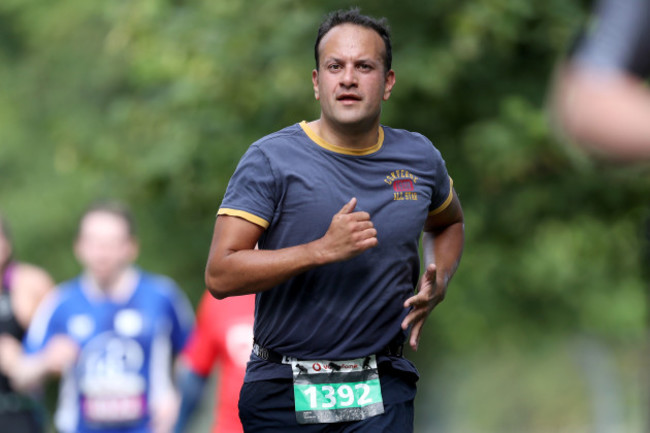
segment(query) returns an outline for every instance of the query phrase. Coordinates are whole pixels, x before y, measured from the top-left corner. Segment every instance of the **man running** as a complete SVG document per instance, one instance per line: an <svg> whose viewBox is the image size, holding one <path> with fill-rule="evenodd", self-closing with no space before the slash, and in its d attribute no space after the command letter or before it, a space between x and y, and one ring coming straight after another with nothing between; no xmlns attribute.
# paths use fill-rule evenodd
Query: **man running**
<svg viewBox="0 0 650 433"><path fill-rule="evenodd" d="M332 12L320 26L315 44L316 69L312 73L313 91L322 111L318 119L289 126L252 144L236 168L218 212L206 272L206 285L217 299L256 292L255 341L240 398L240 417L246 432L407 432L413 430L413 404L416 392L417 369L401 352L405 341L417 349L425 319L442 299L460 260L464 240L463 213L440 153L423 135L380 125L381 106L390 96L395 82L390 37L385 20L373 19L354 10ZM420 276L418 245L421 235L425 270Z"/></svg>

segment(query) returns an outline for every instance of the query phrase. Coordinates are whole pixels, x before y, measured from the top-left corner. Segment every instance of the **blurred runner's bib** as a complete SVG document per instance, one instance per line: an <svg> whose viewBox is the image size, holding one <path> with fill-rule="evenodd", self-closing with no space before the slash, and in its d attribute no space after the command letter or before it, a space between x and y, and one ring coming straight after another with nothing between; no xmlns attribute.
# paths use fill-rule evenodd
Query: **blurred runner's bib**
<svg viewBox="0 0 650 433"><path fill-rule="evenodd" d="M79 380L81 412L82 417L90 424L100 425L111 424L128 424L143 419L147 414L146 380L140 372L144 360L142 348L136 340L119 336L109 332L98 336L85 347L79 362Z"/></svg>
<svg viewBox="0 0 650 433"><path fill-rule="evenodd" d="M139 420L144 416L146 405L146 399L142 396L133 396L131 397L82 397L82 409L84 418L90 423L109 424L117 423L121 424Z"/></svg>

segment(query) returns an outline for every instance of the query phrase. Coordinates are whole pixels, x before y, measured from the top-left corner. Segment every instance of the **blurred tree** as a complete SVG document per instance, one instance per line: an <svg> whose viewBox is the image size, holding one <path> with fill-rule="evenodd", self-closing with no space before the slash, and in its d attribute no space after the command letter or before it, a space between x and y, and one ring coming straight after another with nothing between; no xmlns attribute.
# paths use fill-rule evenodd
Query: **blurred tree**
<svg viewBox="0 0 650 433"><path fill-rule="evenodd" d="M310 83L316 27L326 11L350 5L343 1L300 2L296 0L155 0L96 2L69 0L47 3L34 0L3 0L0 6L0 206L14 226L19 254L49 269L59 281L78 271L70 250L78 213L93 199L112 196L129 202L137 213L143 244L142 265L175 277L196 302L203 288L203 272L215 214L231 173L248 145L269 132L319 114ZM547 86L554 65L584 20L587 2L507 0L440 0L436 2L365 0L357 2L364 13L388 17L392 26L397 84L384 110L384 124L419 131L433 140L445 157L466 212L467 245L464 259L445 303L432 315L419 356L425 360L518 344L531 348L555 338L584 332L615 343L643 339L645 310L640 236L650 184L646 171L636 169L602 166L562 146L553 135L544 112Z"/></svg>

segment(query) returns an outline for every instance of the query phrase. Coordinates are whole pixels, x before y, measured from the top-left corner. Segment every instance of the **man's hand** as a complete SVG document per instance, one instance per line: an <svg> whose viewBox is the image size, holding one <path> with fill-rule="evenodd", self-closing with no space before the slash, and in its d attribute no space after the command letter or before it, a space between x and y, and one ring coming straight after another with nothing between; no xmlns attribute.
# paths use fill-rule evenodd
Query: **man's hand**
<svg viewBox="0 0 650 433"><path fill-rule="evenodd" d="M0 372L7 376L11 377L18 365L23 352L21 343L11 335L7 334L0 334Z"/></svg>
<svg viewBox="0 0 650 433"><path fill-rule="evenodd" d="M354 212L357 202L357 198L353 198L342 207L340 211L333 216L331 223L325 235L320 240L323 253L329 262L345 260L353 257L368 249L375 247L378 243L376 231L368 213L362 211Z"/></svg>
<svg viewBox="0 0 650 433"><path fill-rule="evenodd" d="M154 399L151 406L151 429L153 433L172 433L178 416L180 404L180 399L174 390L170 389L163 394Z"/></svg>
<svg viewBox="0 0 650 433"><path fill-rule="evenodd" d="M74 363L78 355L79 348L76 342L67 336L61 335L54 335L44 349L37 353L28 355L24 353L21 343L13 337L3 334L0 338L0 368L10 380L13 387L19 390L26 391L36 388L49 376L57 376Z"/></svg>
<svg viewBox="0 0 650 433"><path fill-rule="evenodd" d="M402 329L406 330L412 325L411 334L409 340L409 344L413 350L417 350L423 326L427 318L436 305L444 299L446 291L446 286L443 281L437 281L437 272L435 264L429 264L419 282L416 294L405 301L404 308L413 308L405 318L402 323Z"/></svg>
<svg viewBox="0 0 650 433"><path fill-rule="evenodd" d="M44 361L47 366L47 373L55 375L60 375L75 363L80 350L78 344L71 338L65 335L54 335L47 344L43 352Z"/></svg>

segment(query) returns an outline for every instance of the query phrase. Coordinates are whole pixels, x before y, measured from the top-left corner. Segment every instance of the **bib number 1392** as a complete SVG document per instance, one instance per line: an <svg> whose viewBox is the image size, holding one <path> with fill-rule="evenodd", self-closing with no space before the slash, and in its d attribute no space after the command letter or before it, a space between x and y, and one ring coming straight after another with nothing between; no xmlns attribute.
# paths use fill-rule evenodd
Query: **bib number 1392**
<svg viewBox="0 0 650 433"><path fill-rule="evenodd" d="M381 401L380 386L378 380L373 380L363 383L338 383L322 384L296 385L295 393L296 403L296 410L302 411L307 410L323 410L362 407Z"/></svg>
<svg viewBox="0 0 650 433"><path fill-rule="evenodd" d="M293 380L296 419L299 424L327 423L334 423L352 421L357 421L382 414L384 410L380 381L375 355L363 358L341 361L330 361L324 360L308 361L292 360Z"/></svg>

